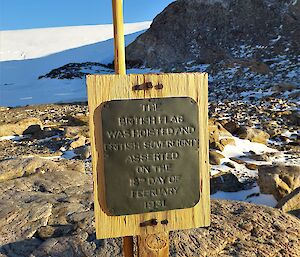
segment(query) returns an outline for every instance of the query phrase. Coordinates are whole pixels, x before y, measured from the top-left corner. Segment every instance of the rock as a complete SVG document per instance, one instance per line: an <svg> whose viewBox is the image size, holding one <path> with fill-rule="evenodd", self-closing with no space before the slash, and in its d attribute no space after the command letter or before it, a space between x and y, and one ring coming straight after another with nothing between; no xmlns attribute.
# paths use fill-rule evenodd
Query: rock
<svg viewBox="0 0 300 257"><path fill-rule="evenodd" d="M227 145L236 145L235 142L234 138L232 137L225 137L220 139L220 144L225 147Z"/></svg>
<svg viewBox="0 0 300 257"><path fill-rule="evenodd" d="M9 107L4 106L0 106L0 112L8 111L9 109Z"/></svg>
<svg viewBox="0 0 300 257"><path fill-rule="evenodd" d="M11 123L3 124L0 125L0 137L5 136L19 135L28 134L33 134L39 132L42 128L43 126L41 120L40 120L36 118L25 118L27 119L20 120L15 123Z"/></svg>
<svg viewBox="0 0 300 257"><path fill-rule="evenodd" d="M51 166L51 170L44 173L40 172L29 174L26 176L4 181L0 183L1 204L0 217L0 245L11 243L33 237L35 235L45 238L55 236L70 235L74 232L75 228L83 227L89 232L93 226L91 220L93 215L90 210L92 207L92 180L91 175L87 175L71 168L76 162L65 160L56 165ZM55 229L51 232L48 225Z"/></svg>
<svg viewBox="0 0 300 257"><path fill-rule="evenodd" d="M90 158L91 156L91 150L90 146L84 146L86 145L79 147L78 147L74 150L75 154L79 156L80 158L80 159L84 160Z"/></svg>
<svg viewBox="0 0 300 257"><path fill-rule="evenodd" d="M296 110L292 111L290 114L284 115L283 114L283 118L287 121L287 123L291 125L300 126L300 112Z"/></svg>
<svg viewBox="0 0 300 257"><path fill-rule="evenodd" d="M53 237L58 237L70 235L75 231L74 225L70 224L65 224L67 225L46 226L40 227L37 231L37 233L38 237L44 240Z"/></svg>
<svg viewBox="0 0 300 257"><path fill-rule="evenodd" d="M89 137L89 127L87 126L66 126L64 130L64 136L67 138L74 138L76 137L83 136L87 138Z"/></svg>
<svg viewBox="0 0 300 257"><path fill-rule="evenodd" d="M219 142L214 142L209 144L209 148L212 149L218 150L222 152L224 150L224 146Z"/></svg>
<svg viewBox="0 0 300 257"><path fill-rule="evenodd" d="M292 84L284 83L280 83L282 84L278 84L272 87L271 90L274 92L281 93L283 92L296 90L298 87L296 85Z"/></svg>
<svg viewBox="0 0 300 257"><path fill-rule="evenodd" d="M251 154L247 155L247 158L257 161L270 161L270 159L268 155L269 154L265 154L266 153L262 154Z"/></svg>
<svg viewBox="0 0 300 257"><path fill-rule="evenodd" d="M263 74L269 74L271 71L270 67L265 63L263 62L255 61L251 61L253 62L249 62L248 66L251 71L256 73Z"/></svg>
<svg viewBox="0 0 300 257"><path fill-rule="evenodd" d="M235 134L235 133L238 129L240 127L237 122L231 121L228 122L223 125L225 129L231 133L231 134Z"/></svg>
<svg viewBox="0 0 300 257"><path fill-rule="evenodd" d="M225 146L228 144L234 144L235 142L230 132L227 131L220 123L210 119L209 122L209 138L210 148L218 150L223 151Z"/></svg>
<svg viewBox="0 0 300 257"><path fill-rule="evenodd" d="M266 252L270 255L279 257L294 256L290 253L299 252L300 248L300 223L299 219L275 209L241 202L218 200L211 200L211 225L206 228L200 228L170 232L170 252L172 256L246 256L266 256ZM30 240L19 240L0 246L0 253L8 257L16 256L20 257L24 257L28 256L33 257L66 257L71 256L75 257L114 256L122 256L122 238L99 240L95 239L95 230L87 231L86 228L82 228L72 235L50 238L45 238L45 242L32 237Z"/></svg>
<svg viewBox="0 0 300 257"><path fill-rule="evenodd" d="M47 202L25 203L22 204L17 202L11 203L5 202L3 205L3 201L1 205L0 216L0 235L1 233L0 241L0 245L4 245L8 243L17 241L21 239L27 239L32 238L35 233L39 227L46 225L51 214L52 208L52 204Z"/></svg>
<svg viewBox="0 0 300 257"><path fill-rule="evenodd" d="M231 201L219 201L212 200L211 226L207 228L203 228L172 232L170 234L170 252L175 256L242 256L246 257L267 256L276 256L280 257L291 256L299 256L300 248L299 238L300 232L300 221L296 218L271 208L244 203Z"/></svg>
<svg viewBox="0 0 300 257"><path fill-rule="evenodd" d="M35 250L32 253L30 257L70 257L68 256L77 257L83 257L81 256L90 257L95 257L108 256L121 257L123 256L122 245L122 239L110 239L98 241L96 240L89 242L88 235L87 233L81 233L74 236L69 236L57 238L53 238L49 239L42 244Z"/></svg>
<svg viewBox="0 0 300 257"><path fill-rule="evenodd" d="M262 74L267 74L270 70L267 63L253 58L261 53L262 49L255 49L248 55L246 46L267 45L274 41L274 35L278 35L278 27L282 25L280 41L288 42L294 46L289 49L299 49L298 33L300 26L298 20L291 17L298 17L299 3L293 5L290 0L276 1L270 1L266 0L258 1L232 0L180 0L172 3L160 14L154 19L149 29L126 48L126 56L129 66L143 66L154 68L158 68L169 69L173 67L178 69L182 68L183 64L188 64L193 61L192 65L208 63L215 63L236 58L236 52L243 52L242 58L253 60L251 65L249 65L252 71ZM279 48L277 54L281 53L284 54L285 47ZM295 54L298 55L298 50L294 50ZM243 42L244 49L239 43ZM257 19L253 20L254 15Z"/></svg>
<svg viewBox="0 0 300 257"><path fill-rule="evenodd" d="M80 136L77 138L70 144L71 148L76 149L76 148L84 146L86 142L86 138L84 136Z"/></svg>
<svg viewBox="0 0 300 257"><path fill-rule="evenodd" d="M270 137L271 136L267 133L259 129L252 128L248 127L240 127L236 132L237 136L242 139L246 139L252 142L267 144L267 141Z"/></svg>
<svg viewBox="0 0 300 257"><path fill-rule="evenodd" d="M259 167L257 166L259 165L251 163L247 163L245 164L246 168L247 168L251 170L255 170Z"/></svg>
<svg viewBox="0 0 300 257"><path fill-rule="evenodd" d="M226 166L231 168L235 168L235 166L233 162L225 162L224 165L226 165Z"/></svg>
<svg viewBox="0 0 300 257"><path fill-rule="evenodd" d="M43 173L47 172L51 170L60 170L56 162L50 160L44 159L37 157L33 157L29 158L20 158L2 161L0 163L0 182L9 180L17 178L24 176L27 176L36 173Z"/></svg>
<svg viewBox="0 0 300 257"><path fill-rule="evenodd" d="M284 197L289 194L298 187L300 186L300 166L276 165L271 166L267 165L261 165L258 170L258 183L260 187L261 193L267 194L271 194L279 201Z"/></svg>
<svg viewBox="0 0 300 257"><path fill-rule="evenodd" d="M234 174L230 173L227 173L223 174L218 174L210 179L210 193L213 194L217 192L218 191L231 192L235 192L239 191L243 189L243 185Z"/></svg>
<svg viewBox="0 0 300 257"><path fill-rule="evenodd" d="M245 164L246 162L240 158L234 157L230 157L229 159L234 162L238 163L239 164Z"/></svg>
<svg viewBox="0 0 300 257"><path fill-rule="evenodd" d="M277 208L279 208L285 212L296 211L300 211L300 187L298 187L289 194L282 198L278 203L276 207Z"/></svg>
<svg viewBox="0 0 300 257"><path fill-rule="evenodd" d="M211 165L219 165L221 163L221 159L225 157L220 153L219 152L210 150L209 153L209 161Z"/></svg>
<svg viewBox="0 0 300 257"><path fill-rule="evenodd" d="M56 162L48 159L36 157L31 157L27 158L19 158L8 160L0 161L0 182L31 175L31 174L35 174L39 173L43 174L47 172L53 171L60 171L62 172L66 170L71 170L75 171L84 172L84 164L78 161L70 160L63 160L59 162Z"/></svg>

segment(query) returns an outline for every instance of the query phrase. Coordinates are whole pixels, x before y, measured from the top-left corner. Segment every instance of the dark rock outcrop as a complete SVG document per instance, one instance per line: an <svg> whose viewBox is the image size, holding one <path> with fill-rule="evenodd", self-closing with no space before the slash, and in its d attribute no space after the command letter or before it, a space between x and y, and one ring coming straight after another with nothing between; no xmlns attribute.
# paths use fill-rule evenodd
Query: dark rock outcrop
<svg viewBox="0 0 300 257"><path fill-rule="evenodd" d="M268 65L256 60L264 57L267 50L275 54L284 53L287 47L289 51L299 53L300 46L299 42L300 34L300 2L291 0L178 0L171 4L160 14L154 20L149 30L140 36L131 44L127 48L127 60L129 64L138 66L143 65L154 68L160 68L181 67L187 64L213 63L229 59L250 57L247 53L249 47L253 47L254 51L251 55L254 65L245 65L258 72L265 74L270 72Z"/></svg>

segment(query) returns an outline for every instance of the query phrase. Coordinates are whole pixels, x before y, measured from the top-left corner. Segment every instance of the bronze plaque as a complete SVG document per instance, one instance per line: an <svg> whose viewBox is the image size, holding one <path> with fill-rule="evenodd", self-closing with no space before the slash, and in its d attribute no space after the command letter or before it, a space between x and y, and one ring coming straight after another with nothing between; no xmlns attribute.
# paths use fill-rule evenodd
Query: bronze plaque
<svg viewBox="0 0 300 257"><path fill-rule="evenodd" d="M174 97L170 98L119 100L105 102L102 106L102 131L104 159L104 168L106 203L109 214L116 216L188 208L195 206L200 196L199 183L199 136L198 105L191 97Z"/></svg>

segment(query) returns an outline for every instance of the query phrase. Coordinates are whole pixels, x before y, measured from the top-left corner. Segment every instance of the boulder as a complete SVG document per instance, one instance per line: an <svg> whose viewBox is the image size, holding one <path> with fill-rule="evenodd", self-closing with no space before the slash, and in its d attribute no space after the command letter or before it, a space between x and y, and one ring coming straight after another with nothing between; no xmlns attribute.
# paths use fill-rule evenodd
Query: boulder
<svg viewBox="0 0 300 257"><path fill-rule="evenodd" d="M41 120L40 120L36 118L27 118L18 121L14 123L9 123L1 124L0 127L0 137L5 136L20 135L29 134L33 134L39 132L43 127Z"/></svg>
<svg viewBox="0 0 300 257"><path fill-rule="evenodd" d="M262 74L266 74L270 72L268 65L261 60L256 60L263 50L254 47L260 45L262 46L271 44L278 35L278 27L281 27L279 46L282 41L289 42L291 46L289 49L294 49L296 55L298 54L299 46L299 30L300 26L298 21L295 17L299 16L299 2L290 0L284 0L280 1L270 0L253 1L245 0L177 0L172 3L161 13L156 17L148 30L127 47L126 52L126 59L130 66L144 66L153 68L174 69L181 69L193 61L192 65L196 65L206 63L215 63L236 58L237 53L241 53L242 58L249 60L249 55L246 47L251 46L252 65L248 65L252 71ZM284 53L285 47L278 48L277 54Z"/></svg>
<svg viewBox="0 0 300 257"><path fill-rule="evenodd" d="M258 183L260 187L261 193L267 194L271 194L279 201L284 197L289 194L298 187L300 187L300 166L284 165L263 165L258 167Z"/></svg>
<svg viewBox="0 0 300 257"><path fill-rule="evenodd" d="M1 182L33 174L38 173L44 174L44 173L55 170L56 171L63 171L67 169L79 171L84 172L84 165L78 161L64 160L60 162L56 162L48 159L37 157L30 157L28 158L19 158L1 161L0 162L0 182Z"/></svg>
<svg viewBox="0 0 300 257"><path fill-rule="evenodd" d="M228 144L235 144L234 138L232 137L231 133L226 130L220 123L212 119L210 119L209 122L209 143L210 148L215 149L221 151L223 151L225 146Z"/></svg>
<svg viewBox="0 0 300 257"><path fill-rule="evenodd" d="M74 138L79 136L83 136L87 138L89 137L89 127L85 125L86 126L68 126L64 128L64 136L67 138Z"/></svg>
<svg viewBox="0 0 300 257"><path fill-rule="evenodd" d="M202 228L175 232L171 232L170 252L175 256L238 256L245 257L268 256L276 256L280 257L291 256L296 257L300 251L299 239L300 233L300 223L299 219L283 213L275 209L241 202L213 200L212 203L211 226L207 228Z"/></svg>
<svg viewBox="0 0 300 257"><path fill-rule="evenodd" d="M210 150L209 153L209 161L211 165L219 165L221 163L221 159L225 157L220 153L216 151Z"/></svg>
<svg viewBox="0 0 300 257"><path fill-rule="evenodd" d="M70 145L71 148L76 149L76 148L84 146L86 143L86 137L82 136L80 136L76 138L75 139Z"/></svg>
<svg viewBox="0 0 300 257"><path fill-rule="evenodd" d="M240 127L237 122L234 121L230 121L228 122L223 125L225 129L231 133L231 134L235 134L235 133L238 129Z"/></svg>
<svg viewBox="0 0 300 257"><path fill-rule="evenodd" d="M2 245L22 239L27 239L32 238L39 227L46 225L51 214L52 210L52 204L45 202L40 202L24 203L14 202L1 204L2 207L0 211L0 235L1 233L0 241L0 245Z"/></svg>
<svg viewBox="0 0 300 257"><path fill-rule="evenodd" d="M298 187L289 194L282 198L278 203L276 207L279 208L285 212L296 212L296 211L300 213L300 187Z"/></svg>
<svg viewBox="0 0 300 257"><path fill-rule="evenodd" d="M273 92L282 93L283 93L287 91L292 91L298 89L298 86L293 84L285 83L281 83L279 84L278 84L272 87L271 89Z"/></svg>
<svg viewBox="0 0 300 257"><path fill-rule="evenodd" d="M79 147L75 149L74 148L74 152L78 157L79 155L79 158L83 160L87 159L91 157L91 147L89 146L84 146L86 145Z"/></svg>
<svg viewBox="0 0 300 257"><path fill-rule="evenodd" d="M56 162L50 160L44 159L37 157L31 157L29 158L20 158L8 160L1 161L0 164L0 182L9 180L36 173L44 173L50 170L60 170Z"/></svg>
<svg viewBox="0 0 300 257"><path fill-rule="evenodd" d="M224 173L222 174L218 174L214 176L210 179L210 193L213 194L217 192L217 191L230 192L235 192L239 191L243 189L243 185L234 174L230 173Z"/></svg>
<svg viewBox="0 0 300 257"><path fill-rule="evenodd" d="M247 168L251 170L255 170L258 169L258 165L253 163L247 163L245 164L246 168Z"/></svg>
<svg viewBox="0 0 300 257"><path fill-rule="evenodd" d="M252 142L267 144L267 141L270 137L270 135L266 132L259 129L247 127L240 127L236 132L237 136L242 139L246 139Z"/></svg>

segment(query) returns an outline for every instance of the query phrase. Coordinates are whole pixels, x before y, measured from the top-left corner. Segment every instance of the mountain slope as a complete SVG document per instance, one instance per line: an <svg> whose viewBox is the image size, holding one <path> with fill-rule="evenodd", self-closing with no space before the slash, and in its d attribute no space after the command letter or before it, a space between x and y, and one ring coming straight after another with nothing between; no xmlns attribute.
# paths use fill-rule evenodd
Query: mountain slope
<svg viewBox="0 0 300 257"><path fill-rule="evenodd" d="M270 55L287 54L299 54L300 45L299 41L300 35L300 1L296 0L185 0L178 0L171 4L160 14L154 20L149 30L127 47L127 61L148 67L161 68L180 67L192 61L196 64L216 62L244 57L248 57L249 47L252 51L251 58L270 58Z"/></svg>
<svg viewBox="0 0 300 257"><path fill-rule="evenodd" d="M68 27L62 28L40 29L17 31L1 31L0 35L1 41L0 84L0 105L5 106L10 106L45 103L68 102L86 100L86 94L85 81L82 77L72 80L46 79L39 79L39 77L48 73L52 70L70 63L83 63L87 62L108 63L112 62L113 58L113 34L112 25L100 25L98 26ZM149 27L149 22L125 24L126 44L132 42L141 32ZM113 72L112 70L93 68L87 71L87 73L109 73Z"/></svg>

